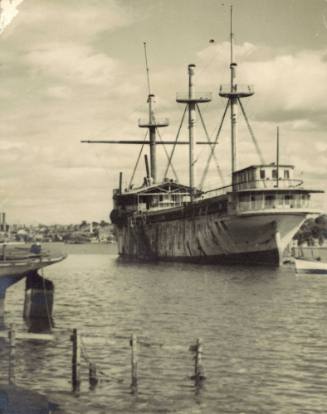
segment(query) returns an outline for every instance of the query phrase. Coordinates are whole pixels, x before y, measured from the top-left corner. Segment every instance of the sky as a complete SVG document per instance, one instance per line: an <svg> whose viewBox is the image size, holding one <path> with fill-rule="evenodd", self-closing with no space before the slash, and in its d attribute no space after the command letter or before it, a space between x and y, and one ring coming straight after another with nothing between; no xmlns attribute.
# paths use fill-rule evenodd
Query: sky
<svg viewBox="0 0 327 414"><path fill-rule="evenodd" d="M137 127L139 118L147 117L147 87L143 43L147 42L151 88L156 97L155 111L157 116L170 118L170 126L159 131L163 139L175 139L184 107L176 102L176 93L187 90L187 64L196 64L195 86L198 91L207 91L213 94L212 102L200 106L210 137L215 136L226 102L218 96L219 85L229 82L229 1L200 0L1 0L0 38L0 211L6 211L8 223L37 224L78 223L84 220L107 220L112 206L112 190L118 186L119 171L123 171L124 185L128 185L139 149L137 146L97 145L80 144L82 139L144 139L144 130ZM254 85L255 95L242 101L266 162L275 162L276 128L280 128L281 163L295 164L297 177L304 180L308 187L327 190L326 169L327 143L327 0L233 0L236 57L238 83ZM216 155L226 180L221 182L214 164L210 168L205 188L215 188L230 182L230 132L227 118L220 137ZM239 168L258 163L259 159L243 119L240 115L237 142L237 164ZM177 151L174 165L180 182L187 184L187 147L181 146ZM198 146L196 157L196 170L199 183L208 155L208 148ZM166 164L165 152L161 147L158 151L159 177L163 174ZM141 184L146 171L141 161L135 177L135 185ZM316 205L327 211L326 196L317 196ZM198 118L196 129L197 139L204 140L204 133ZM187 126L181 129L181 138L187 139Z"/></svg>

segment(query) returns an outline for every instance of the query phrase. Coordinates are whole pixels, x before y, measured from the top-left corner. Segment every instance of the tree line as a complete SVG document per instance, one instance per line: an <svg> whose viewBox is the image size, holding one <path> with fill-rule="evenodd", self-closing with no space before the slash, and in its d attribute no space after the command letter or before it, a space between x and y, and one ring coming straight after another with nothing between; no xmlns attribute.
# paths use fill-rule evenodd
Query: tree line
<svg viewBox="0 0 327 414"><path fill-rule="evenodd" d="M294 239L297 240L299 245L306 243L310 246L314 245L314 239L318 240L320 246L323 244L325 239L327 239L327 215L323 214L314 219L311 218L305 221L304 223L295 235Z"/></svg>

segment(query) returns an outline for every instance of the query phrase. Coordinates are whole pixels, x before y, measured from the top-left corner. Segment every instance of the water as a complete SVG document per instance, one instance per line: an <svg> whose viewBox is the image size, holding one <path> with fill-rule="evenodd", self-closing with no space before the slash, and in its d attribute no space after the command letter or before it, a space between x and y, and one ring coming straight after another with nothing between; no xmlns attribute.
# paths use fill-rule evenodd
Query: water
<svg viewBox="0 0 327 414"><path fill-rule="evenodd" d="M273 269L262 267L221 267L172 264L123 264L117 261L113 246L92 247L71 245L72 253L67 260L45 270L46 275L55 282L54 334L56 338L54 342L18 341L17 352L16 383L45 394L60 406L57 412L68 413L230 413L327 413L327 352L327 276L296 276L291 268ZM83 334L86 356L97 364L102 373L100 382L95 390L89 390L87 364L83 360L81 393L77 396L72 394L70 381L71 347L69 337L71 328L76 328ZM23 304L24 283L20 282L7 292L5 324L14 323L20 331L26 329L21 317ZM203 362L207 379L202 388L197 388L190 378L193 373L193 354L187 349L201 336L204 344ZM139 350L139 389L137 394L131 394L130 355L129 337L133 333L140 336L143 343ZM7 381L7 352L4 341L0 339L0 380Z"/></svg>

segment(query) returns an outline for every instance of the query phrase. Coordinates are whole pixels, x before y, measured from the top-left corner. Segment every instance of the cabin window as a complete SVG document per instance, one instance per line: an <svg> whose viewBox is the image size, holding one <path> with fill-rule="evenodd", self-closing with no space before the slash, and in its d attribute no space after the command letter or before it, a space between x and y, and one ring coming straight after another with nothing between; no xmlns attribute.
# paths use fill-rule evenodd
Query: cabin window
<svg viewBox="0 0 327 414"><path fill-rule="evenodd" d="M251 195L250 197L251 207L253 210L255 207L255 203L256 199L255 195Z"/></svg>
<svg viewBox="0 0 327 414"><path fill-rule="evenodd" d="M260 179L265 179L265 170L261 169L263 170L260 170Z"/></svg>
<svg viewBox="0 0 327 414"><path fill-rule="evenodd" d="M289 171L290 170L284 170L284 179L289 179L290 178Z"/></svg>
<svg viewBox="0 0 327 414"><path fill-rule="evenodd" d="M248 202L249 200L249 196L246 194L241 194L240 197L240 202Z"/></svg>
<svg viewBox="0 0 327 414"><path fill-rule="evenodd" d="M285 195L285 203L286 205L290 205L293 200L293 196L291 195Z"/></svg>
<svg viewBox="0 0 327 414"><path fill-rule="evenodd" d="M268 207L272 207L274 206L275 196L273 195L266 195L265 198L265 206Z"/></svg>

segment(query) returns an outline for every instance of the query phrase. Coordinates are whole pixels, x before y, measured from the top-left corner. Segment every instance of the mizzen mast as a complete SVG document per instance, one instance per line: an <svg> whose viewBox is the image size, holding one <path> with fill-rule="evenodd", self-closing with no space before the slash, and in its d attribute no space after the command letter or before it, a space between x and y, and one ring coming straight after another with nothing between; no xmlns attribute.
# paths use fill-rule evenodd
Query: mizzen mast
<svg viewBox="0 0 327 414"><path fill-rule="evenodd" d="M148 60L147 55L146 42L144 42L144 49L146 69L147 76L148 94L148 101L147 99L148 107L148 120L139 119L139 128L147 128L149 132L150 161L150 173L153 183L157 182L156 143L156 129L159 128L168 126L169 122L167 118L163 119L156 119L153 109L153 104L155 101L155 95L151 93L151 89L149 71Z"/></svg>

